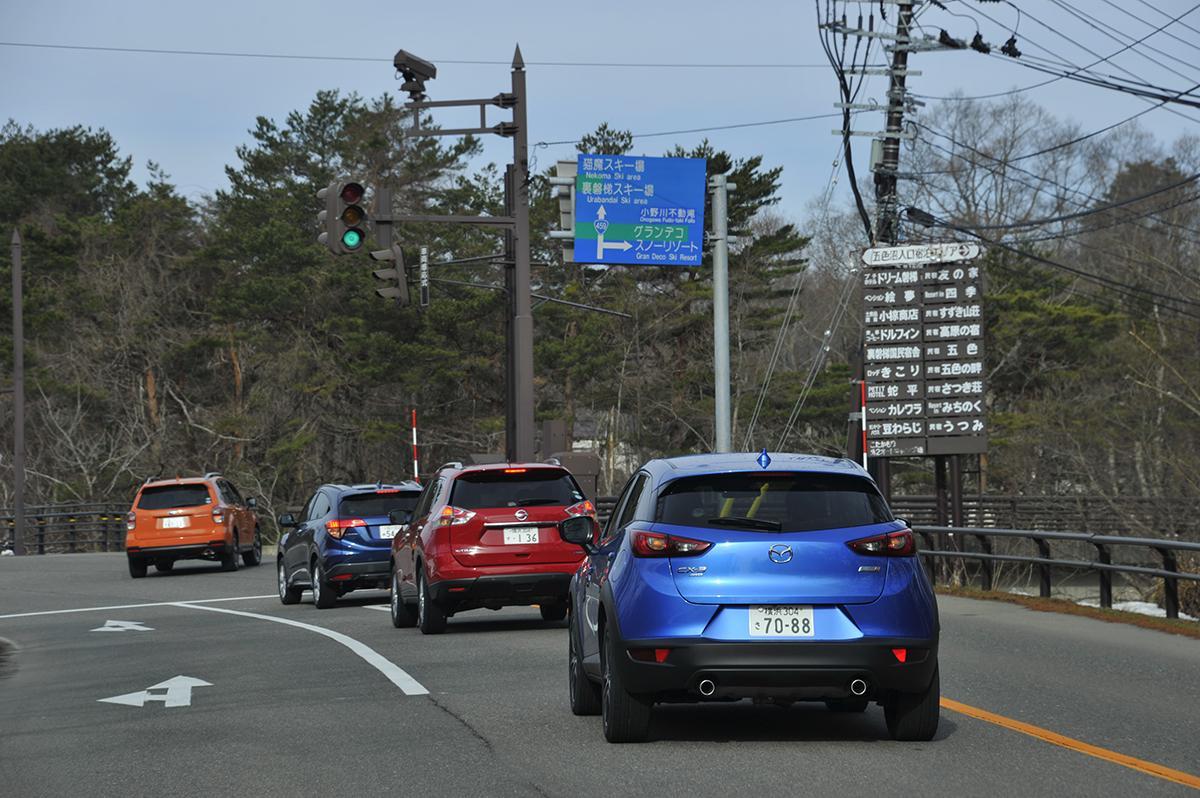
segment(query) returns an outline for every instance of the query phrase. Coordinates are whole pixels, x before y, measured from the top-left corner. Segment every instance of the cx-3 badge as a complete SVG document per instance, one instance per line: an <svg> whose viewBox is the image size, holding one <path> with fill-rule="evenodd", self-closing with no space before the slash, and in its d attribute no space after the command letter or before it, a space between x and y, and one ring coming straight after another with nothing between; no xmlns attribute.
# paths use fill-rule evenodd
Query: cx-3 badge
<svg viewBox="0 0 1200 798"><path fill-rule="evenodd" d="M775 563L782 564L789 562L793 558L793 553L790 546L782 544L776 544L771 546L768 552L768 556L771 561Z"/></svg>
<svg viewBox="0 0 1200 798"><path fill-rule="evenodd" d="M518 509L515 513L516 519L520 521L524 521L528 519L528 514L526 510L522 509Z"/></svg>

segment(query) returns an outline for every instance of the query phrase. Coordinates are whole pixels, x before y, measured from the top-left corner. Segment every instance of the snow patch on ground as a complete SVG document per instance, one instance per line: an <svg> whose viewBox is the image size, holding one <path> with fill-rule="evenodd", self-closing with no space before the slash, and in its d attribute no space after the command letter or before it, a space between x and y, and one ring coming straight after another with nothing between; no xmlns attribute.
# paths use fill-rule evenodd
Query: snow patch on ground
<svg viewBox="0 0 1200 798"><path fill-rule="evenodd" d="M1162 618L1166 617L1166 610L1151 602L1139 601L1122 601L1113 603L1112 609L1121 611ZM1099 599L1084 599L1076 603L1091 607L1100 607ZM1199 619L1181 612L1178 617L1184 620L1195 621Z"/></svg>

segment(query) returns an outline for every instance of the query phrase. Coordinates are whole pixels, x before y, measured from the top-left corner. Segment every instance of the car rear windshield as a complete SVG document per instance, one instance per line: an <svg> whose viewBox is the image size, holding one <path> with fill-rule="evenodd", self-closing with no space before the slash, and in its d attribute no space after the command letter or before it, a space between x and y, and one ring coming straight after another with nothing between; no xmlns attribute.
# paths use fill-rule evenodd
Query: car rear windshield
<svg viewBox="0 0 1200 798"><path fill-rule="evenodd" d="M211 503L210 493L207 485L200 484L152 486L144 488L138 503L138 508L146 510L156 510L199 506Z"/></svg>
<svg viewBox="0 0 1200 798"><path fill-rule="evenodd" d="M340 504L340 515L344 517L359 517L386 516L393 510L410 512L414 509L420 494L416 491L406 491L394 493L378 493L374 492L354 494L343 497Z"/></svg>
<svg viewBox="0 0 1200 798"><path fill-rule="evenodd" d="M584 497L576 482L567 472L556 469L515 469L510 471L500 470L482 471L460 475L455 481L449 503L463 509L496 508L561 505L568 506L583 501Z"/></svg>
<svg viewBox="0 0 1200 798"><path fill-rule="evenodd" d="M869 481L852 476L800 473L737 474L718 474L679 479L668 486L658 498L656 519L662 523L713 528L769 532L807 531L867 525L892 521L893 517L881 495Z"/></svg>

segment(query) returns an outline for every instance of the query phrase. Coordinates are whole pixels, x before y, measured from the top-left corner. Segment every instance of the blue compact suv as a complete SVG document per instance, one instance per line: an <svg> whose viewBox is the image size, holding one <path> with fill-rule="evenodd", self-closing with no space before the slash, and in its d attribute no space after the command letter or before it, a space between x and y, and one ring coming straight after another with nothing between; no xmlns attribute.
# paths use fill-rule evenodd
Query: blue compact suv
<svg viewBox="0 0 1200 798"><path fill-rule="evenodd" d="M329 484L320 486L306 504L299 518L287 513L277 518L281 531L277 560L278 593L282 604L297 604L304 589L311 589L315 606L320 609L332 608L340 596L353 590L368 588L385 589L389 586L392 541L410 517L422 489L417 482L408 481L397 484L349 485Z"/></svg>
<svg viewBox="0 0 1200 798"><path fill-rule="evenodd" d="M889 734L897 740L930 740L936 732L939 717L938 618L934 592L917 558L913 533L893 515L868 474L853 461L806 455L760 453L687 456L648 462L630 478L598 540L591 518L573 518L560 523L560 536L583 547L588 555L570 583L568 672L571 710L577 715L602 714L604 736L612 743L645 740L654 703L720 701L750 698L766 702L823 701L833 711L862 712L872 702L882 705Z"/></svg>

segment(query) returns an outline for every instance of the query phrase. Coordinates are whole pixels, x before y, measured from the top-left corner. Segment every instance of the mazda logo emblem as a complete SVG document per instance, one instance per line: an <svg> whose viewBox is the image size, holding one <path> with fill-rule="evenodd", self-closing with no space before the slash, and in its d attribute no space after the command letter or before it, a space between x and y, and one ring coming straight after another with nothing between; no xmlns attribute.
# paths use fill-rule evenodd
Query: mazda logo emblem
<svg viewBox="0 0 1200 798"><path fill-rule="evenodd" d="M518 509L515 513L516 519L520 521L524 521L528 519L528 514L526 510L522 509Z"/></svg>
<svg viewBox="0 0 1200 798"><path fill-rule="evenodd" d="M774 563L781 564L791 561L793 554L791 547L783 544L777 544L770 547L768 554L769 559Z"/></svg>

